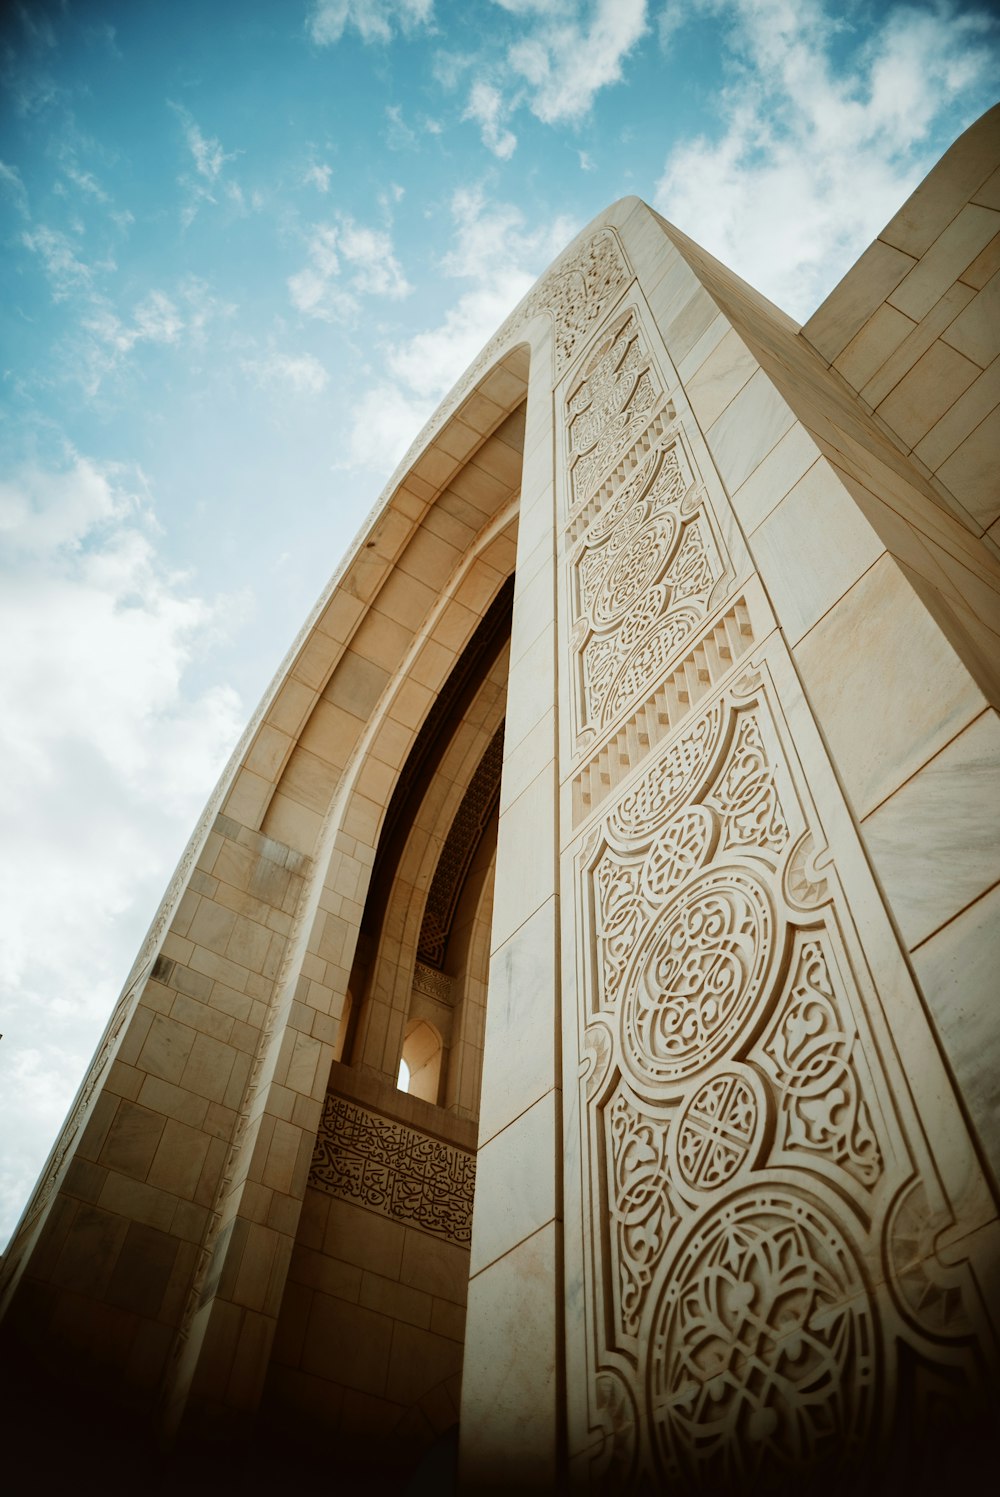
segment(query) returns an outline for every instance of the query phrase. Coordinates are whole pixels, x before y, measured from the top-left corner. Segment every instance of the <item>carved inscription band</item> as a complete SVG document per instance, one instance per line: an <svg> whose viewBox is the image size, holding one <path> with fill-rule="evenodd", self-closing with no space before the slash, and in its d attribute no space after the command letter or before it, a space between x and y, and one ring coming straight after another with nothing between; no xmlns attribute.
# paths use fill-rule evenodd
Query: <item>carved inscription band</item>
<svg viewBox="0 0 1000 1497"><path fill-rule="evenodd" d="M411 1225L463 1247L470 1245L475 1168L474 1156L457 1147L429 1137L412 1128L333 1095L327 1095L310 1172L310 1184L333 1195L346 1198L380 1214Z"/></svg>

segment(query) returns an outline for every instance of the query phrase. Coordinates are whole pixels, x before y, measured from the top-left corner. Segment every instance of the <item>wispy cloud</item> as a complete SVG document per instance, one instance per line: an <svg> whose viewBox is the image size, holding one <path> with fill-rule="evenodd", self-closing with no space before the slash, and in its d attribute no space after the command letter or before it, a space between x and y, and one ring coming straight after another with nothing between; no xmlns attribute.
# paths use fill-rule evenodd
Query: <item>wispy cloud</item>
<svg viewBox="0 0 1000 1497"><path fill-rule="evenodd" d="M79 256L77 247L67 234L42 224L23 232L20 237L20 243L38 257L52 288L53 301L65 301L72 293L92 287L96 270L109 268L107 262L97 265L88 263Z"/></svg>
<svg viewBox="0 0 1000 1497"><path fill-rule="evenodd" d="M141 348L198 348L204 345L208 327L214 320L230 318L237 308L215 296L206 280L189 276L170 292L154 287L126 313L119 310L107 296L93 294L81 316L79 335L73 340L71 365L75 376L89 397L95 398L108 380L120 375Z"/></svg>
<svg viewBox="0 0 1000 1497"><path fill-rule="evenodd" d="M334 321L354 315L359 307L359 295L369 295L397 299L407 296L412 290L394 253L390 232L360 225L348 215L341 215L336 222L314 226L307 239L308 264L287 280L293 305L305 315L327 321Z"/></svg>
<svg viewBox="0 0 1000 1497"><path fill-rule="evenodd" d="M236 179L224 176L226 165L237 159L238 151L227 152L218 138L206 135L185 107L172 101L167 102L179 119L194 168L194 175L182 173L178 180L185 192L185 199L181 215L184 228L191 226L203 203L215 205L222 199L241 215L247 211L249 206L259 206L252 198L249 205L243 189Z"/></svg>
<svg viewBox="0 0 1000 1497"><path fill-rule="evenodd" d="M986 12L898 7L886 13L866 44L844 64L841 12L822 0L692 0L691 11L721 18L730 56L730 81L717 101L718 133L678 144L668 157L653 200L663 214L800 319L807 316L882 226L886 203L901 203L933 162L928 137L943 108L987 85L999 61Z"/></svg>
<svg viewBox="0 0 1000 1497"><path fill-rule="evenodd" d="M433 0L312 0L306 19L306 32L317 46L333 45L340 41L347 29L355 30L364 43L390 42L397 31L407 34L432 22Z"/></svg>
<svg viewBox="0 0 1000 1497"><path fill-rule="evenodd" d="M329 191L332 175L332 168L326 164L312 163L303 175L303 183L314 187L320 192L325 194Z"/></svg>
<svg viewBox="0 0 1000 1497"><path fill-rule="evenodd" d="M5 995L5 1085L0 1096L0 1134L6 1140L0 1186L0 1212L9 1224L22 1204L113 1002L114 995L196 811L238 733L244 709L228 686L192 687L190 670L207 639L217 638L241 612L235 600L205 598L162 562L143 474L67 452L60 461L20 467L0 480L0 692L6 706L0 722L0 809L8 847L19 847L18 858L0 862L0 898L5 912L0 969Z"/></svg>
<svg viewBox="0 0 1000 1497"><path fill-rule="evenodd" d="M443 395L461 375L499 325L531 287L541 270L565 245L579 226L563 217L531 230L519 209L512 204L490 200L481 186L457 190L451 202L452 242L441 264L443 273L467 285L441 322L385 349L384 363L390 377L381 381L354 406L345 467L365 466L384 471L401 455Z"/></svg>
<svg viewBox="0 0 1000 1497"><path fill-rule="evenodd" d="M501 92L486 80L477 80L472 86L463 118L477 122L480 126L483 143L494 155L503 160L509 159L513 154L517 144L517 138L504 124L505 108Z"/></svg>
<svg viewBox="0 0 1000 1497"><path fill-rule="evenodd" d="M297 395L318 395L326 388L329 378L328 372L322 363L312 354L291 355L272 351L261 357L243 360L242 365L244 371L253 382L260 387L284 388Z"/></svg>
<svg viewBox="0 0 1000 1497"><path fill-rule="evenodd" d="M20 215L26 218L30 216L27 192L17 166L12 166L0 160L0 188L13 202Z"/></svg>
<svg viewBox="0 0 1000 1497"><path fill-rule="evenodd" d="M67 154L61 163L61 169L65 177L77 187L84 195L93 198L97 203L105 204L110 201L109 195L102 186L93 173L80 167L71 154Z"/></svg>

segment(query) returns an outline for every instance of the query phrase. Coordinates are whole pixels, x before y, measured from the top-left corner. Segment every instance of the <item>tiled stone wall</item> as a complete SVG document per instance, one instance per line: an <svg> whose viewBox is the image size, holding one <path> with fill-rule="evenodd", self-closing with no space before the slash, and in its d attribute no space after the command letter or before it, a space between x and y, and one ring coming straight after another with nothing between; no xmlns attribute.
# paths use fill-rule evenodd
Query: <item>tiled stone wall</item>
<svg viewBox="0 0 1000 1497"><path fill-rule="evenodd" d="M977 535L985 532L1000 546L1000 493L996 457L1000 444L1000 105L959 139L806 325L802 334L858 394L863 407L890 431L947 503Z"/></svg>
<svg viewBox="0 0 1000 1497"><path fill-rule="evenodd" d="M458 1415L468 1276L473 1132L471 1126L368 1075L335 1064L330 1096L290 1267L260 1413L266 1426L312 1446L335 1448L345 1468L410 1466L423 1448L454 1425ZM430 1190L429 1162L444 1155L453 1186L446 1202L444 1181ZM368 1136L357 1133L366 1118L372 1124ZM370 1442L379 1444L373 1459Z"/></svg>
<svg viewBox="0 0 1000 1497"><path fill-rule="evenodd" d="M275 977L281 967L309 860L219 815L202 849L151 974L133 1000L133 1010L108 1055L81 1135L63 1141L70 1154L8 1327L30 1349L51 1347L62 1377L70 1379L95 1366L137 1395L161 1382L219 1206L224 1174L235 1155L271 1019ZM259 1144L261 1176L267 1178L265 1221L284 1222L309 1104L294 1098L286 1120L274 1120ZM300 1072L310 1064L313 1087L323 1042L304 1037L295 1062Z"/></svg>

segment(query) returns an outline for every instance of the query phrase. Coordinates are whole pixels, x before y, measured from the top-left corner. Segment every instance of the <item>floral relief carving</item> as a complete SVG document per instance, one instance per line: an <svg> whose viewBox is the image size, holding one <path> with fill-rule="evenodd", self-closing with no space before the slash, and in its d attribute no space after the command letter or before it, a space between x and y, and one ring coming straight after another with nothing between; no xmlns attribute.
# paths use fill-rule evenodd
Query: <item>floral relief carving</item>
<svg viewBox="0 0 1000 1497"><path fill-rule="evenodd" d="M948 1337L952 1362L970 1342L968 1265L944 1267L935 1254L941 1223L913 1182L918 1149L894 1104L843 938L836 867L801 793L774 714L770 676L755 666L700 710L609 802L581 840L577 864L593 966L589 992L580 1003L582 1158L599 1157L601 1188L585 1186L592 1258L584 1258L594 1428L602 1428L600 1378L626 1379L643 1427L631 1490L717 1491L767 1489L815 1469L847 1472L879 1438L875 1390L893 1384L900 1314L886 1302L890 1291L912 1330L914 1354L933 1365L933 1338Z"/></svg>
<svg viewBox="0 0 1000 1497"><path fill-rule="evenodd" d="M526 311L546 310L552 315L555 327L556 376L561 376L575 353L627 283L630 274L613 230L605 229L592 236L568 262L557 264L529 298Z"/></svg>
<svg viewBox="0 0 1000 1497"><path fill-rule="evenodd" d="M761 738L759 722L754 714L741 714L733 747L710 799L718 806L724 822L726 846L762 848L779 854L787 842L788 832L774 780L774 767L770 764Z"/></svg>
<svg viewBox="0 0 1000 1497"><path fill-rule="evenodd" d="M720 549L696 491L692 466L675 428L657 444L594 519L583 536L570 567L575 580L581 684L578 705L578 731L606 727L623 715L655 682L661 679L706 618L714 588L726 570Z"/></svg>
<svg viewBox="0 0 1000 1497"><path fill-rule="evenodd" d="M609 1160L612 1173L610 1197L614 1231L613 1249L617 1264L615 1283L618 1321L627 1337L638 1334L640 1315L656 1264L660 1261L677 1219L662 1185L666 1165L668 1120L651 1115L628 1091L620 1086L605 1113Z"/></svg>
<svg viewBox="0 0 1000 1497"><path fill-rule="evenodd" d="M604 473L613 465L645 425L662 393L662 382L643 344L635 309L621 313L587 364L583 375L571 391L566 404L569 443L572 508L587 499Z"/></svg>
<svg viewBox="0 0 1000 1497"><path fill-rule="evenodd" d="M881 1155L855 1062L856 1035L835 994L833 981L822 942L815 938L801 944L786 997L761 1048L760 1062L773 1078L779 1098L780 1142L785 1149L805 1151L829 1159L868 1187L875 1184L882 1171Z"/></svg>
<svg viewBox="0 0 1000 1497"><path fill-rule="evenodd" d="M863 1446L874 1416L878 1344L872 1308L856 1258L845 1236L817 1205L776 1187L742 1195L709 1211L698 1223L676 1259L656 1307L648 1396L649 1415L665 1475L682 1490L749 1490L811 1468L836 1469L841 1458Z"/></svg>

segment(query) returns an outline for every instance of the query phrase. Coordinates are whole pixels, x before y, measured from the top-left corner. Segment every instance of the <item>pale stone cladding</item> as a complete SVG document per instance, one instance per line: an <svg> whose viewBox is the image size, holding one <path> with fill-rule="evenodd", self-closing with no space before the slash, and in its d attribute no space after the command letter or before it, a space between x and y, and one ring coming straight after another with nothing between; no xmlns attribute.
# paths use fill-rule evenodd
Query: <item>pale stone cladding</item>
<svg viewBox="0 0 1000 1497"><path fill-rule="evenodd" d="M920 1481L970 1470L975 1432L996 1401L1000 1091L997 1080L1000 497L996 476L1000 144L995 110L964 135L803 329L635 198L617 202L588 227L513 314L416 442L284 665L200 823L6 1262L7 1353L38 1386L99 1386L184 1436L277 1430L282 1438L427 1444L461 1419L460 1479L467 1490L748 1490L757 1482ZM420 962L429 892L484 758L503 730L498 832L463 869L462 960L443 987ZM428 720L475 653L512 573L514 612L443 728L440 761L404 818L405 843L371 926L375 869ZM394 1091L408 1024L448 1009L448 1073L430 1102Z"/></svg>

